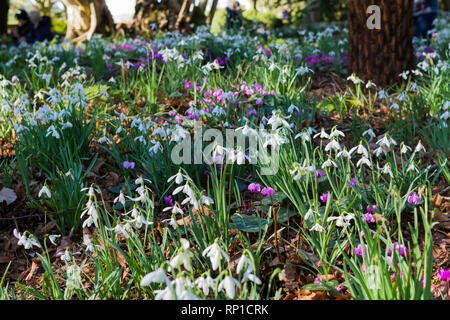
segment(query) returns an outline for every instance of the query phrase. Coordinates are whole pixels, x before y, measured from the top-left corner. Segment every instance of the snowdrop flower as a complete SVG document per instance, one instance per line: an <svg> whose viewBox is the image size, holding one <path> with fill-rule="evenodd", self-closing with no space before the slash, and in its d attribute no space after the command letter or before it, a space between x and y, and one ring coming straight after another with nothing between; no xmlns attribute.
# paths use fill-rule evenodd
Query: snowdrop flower
<svg viewBox="0 0 450 320"><path fill-rule="evenodd" d="M172 215L173 214L177 214L178 213L182 215L184 214L183 210L177 205L179 204L175 204L175 205L171 207L167 207L163 209L163 213L164 212L171 210Z"/></svg>
<svg viewBox="0 0 450 320"><path fill-rule="evenodd" d="M421 151L426 152L426 150L422 144L421 145L421 141L419 141L415 149L415 152L419 152Z"/></svg>
<svg viewBox="0 0 450 320"><path fill-rule="evenodd" d="M101 137L99 140L98 138L98 143L104 143L106 142L108 144L112 144L111 140L106 136Z"/></svg>
<svg viewBox="0 0 450 320"><path fill-rule="evenodd" d="M220 264L220 262L223 258L229 262L229 258L227 254L218 244L217 239L213 244L207 247L202 253L202 255L209 258L212 264L212 266L213 270L217 270Z"/></svg>
<svg viewBox="0 0 450 320"><path fill-rule="evenodd" d="M339 136L344 137L345 137L345 134L344 133L340 131L335 128L334 128L330 134L329 137L329 139L333 139L331 138L335 137L339 138Z"/></svg>
<svg viewBox="0 0 450 320"><path fill-rule="evenodd" d="M169 218L171 219L165 219L160 222L165 223L167 223L168 222L170 226L174 229L176 229L177 225L177 223L175 219L173 218Z"/></svg>
<svg viewBox="0 0 450 320"><path fill-rule="evenodd" d="M344 149L345 150L340 151L336 156L336 158L340 158L342 157L346 158L351 159L351 155L348 151Z"/></svg>
<svg viewBox="0 0 450 320"><path fill-rule="evenodd" d="M158 268L158 269L154 271L149 273L143 277L140 283L140 286L144 287L149 285L152 283L167 283L169 280L165 272L162 268Z"/></svg>
<svg viewBox="0 0 450 320"><path fill-rule="evenodd" d="M193 255L189 248L190 246L189 242L186 239L182 238L180 239L182 246L183 247L179 249L179 253L171 260L169 264L171 269L177 268L181 265L183 265L187 271L192 271L191 258Z"/></svg>
<svg viewBox="0 0 450 320"><path fill-rule="evenodd" d="M315 224L314 226L309 229L312 231L323 232L326 230L319 224Z"/></svg>
<svg viewBox="0 0 450 320"><path fill-rule="evenodd" d="M405 144L403 144L401 149L401 153L404 154L412 150L413 149Z"/></svg>
<svg viewBox="0 0 450 320"><path fill-rule="evenodd" d="M60 258L62 261L69 262L71 261L71 255L69 251L68 250L67 248L63 254L61 254Z"/></svg>
<svg viewBox="0 0 450 320"><path fill-rule="evenodd" d="M359 167L362 165L360 164L365 164L366 166L371 167L371 163L369 159L363 156L357 163L357 167Z"/></svg>
<svg viewBox="0 0 450 320"><path fill-rule="evenodd" d="M419 173L419 171L415 165L413 161L408 167L407 170L407 172L413 171L417 171L415 172Z"/></svg>
<svg viewBox="0 0 450 320"><path fill-rule="evenodd" d="M331 149L339 151L341 150L341 147L337 140L332 140L326 145L325 150L326 152L327 150L327 152L331 150Z"/></svg>
<svg viewBox="0 0 450 320"><path fill-rule="evenodd" d="M167 181L168 182L173 181L171 180L175 179L175 183L177 184L181 184L183 181L183 173L182 175L180 171L175 175L170 177Z"/></svg>
<svg viewBox="0 0 450 320"><path fill-rule="evenodd" d="M40 244L33 238L28 238L27 236L23 235L16 230L18 229L14 229L13 231L13 235L19 240L17 244L20 246L24 246L25 250L30 249L34 246L41 248Z"/></svg>
<svg viewBox="0 0 450 320"><path fill-rule="evenodd" d="M230 299L234 299L235 295L236 286L238 286L240 289L240 285L238 281L232 277L228 276L227 276L219 283L218 288L218 290L219 292L223 290L225 290L226 294Z"/></svg>
<svg viewBox="0 0 450 320"><path fill-rule="evenodd" d="M388 163L387 162L383 168L377 168L380 170L385 174L387 174L392 178L393 178L393 174Z"/></svg>
<svg viewBox="0 0 450 320"><path fill-rule="evenodd" d="M211 198L203 195L201 198L202 205L203 204L204 204L208 206L214 203L214 200Z"/></svg>
<svg viewBox="0 0 450 320"><path fill-rule="evenodd" d="M409 79L408 78L409 73L410 75L410 71L408 70L403 72L398 76L401 77L405 80Z"/></svg>
<svg viewBox="0 0 450 320"><path fill-rule="evenodd" d="M358 154L362 154L364 157L368 158L368 152L366 148L360 143L358 146L353 148L349 151L350 155L352 154L356 151Z"/></svg>
<svg viewBox="0 0 450 320"><path fill-rule="evenodd" d="M57 238L61 237L61 235L49 235L49 239L52 244L56 246L57 245L55 241Z"/></svg>
<svg viewBox="0 0 450 320"><path fill-rule="evenodd" d="M325 132L324 128L322 128L320 133L315 134L314 137L315 138L320 137L320 139L328 139L331 137Z"/></svg>
<svg viewBox="0 0 450 320"><path fill-rule="evenodd" d="M337 164L330 159L329 159L323 163L322 168L322 169L332 166L337 167Z"/></svg>
<svg viewBox="0 0 450 320"><path fill-rule="evenodd" d="M382 153L383 154L386 155L386 150L382 147L378 147L380 148L375 149L373 153L378 157L380 157Z"/></svg>
<svg viewBox="0 0 450 320"><path fill-rule="evenodd" d="M87 234L84 234L83 237L83 242L86 247L86 251L93 252L94 252L95 248L96 247L101 249L105 249L102 246L93 244L91 241L91 240Z"/></svg>
<svg viewBox="0 0 450 320"><path fill-rule="evenodd" d="M311 136L309 132L300 132L300 133L296 135L294 139L298 139L300 137L305 141L311 141Z"/></svg>
<svg viewBox="0 0 450 320"><path fill-rule="evenodd" d="M380 146L381 147L385 147L385 148L389 149L391 148L391 144L395 146L397 144L394 139L390 138L386 135L382 138L383 139L378 140L376 144Z"/></svg>
<svg viewBox="0 0 450 320"><path fill-rule="evenodd" d="M367 129L369 130L364 131L362 135L363 136L368 135L370 138L371 141L373 137L374 139L376 136L372 129Z"/></svg>
<svg viewBox="0 0 450 320"><path fill-rule="evenodd" d="M347 78L347 81L351 81L355 84L363 83L364 82L353 74Z"/></svg>
<svg viewBox="0 0 450 320"><path fill-rule="evenodd" d="M51 193L47 186L44 185L40 191L39 190L38 197L41 198L43 194L45 194L47 198L51 198Z"/></svg>
<svg viewBox="0 0 450 320"><path fill-rule="evenodd" d="M400 108L400 106L396 103L395 103L391 105L390 108L390 109L399 110Z"/></svg>
<svg viewBox="0 0 450 320"><path fill-rule="evenodd" d="M116 204L118 202L122 204L123 208L125 208L126 202L125 196L124 195L121 191L119 195L119 196L114 199L114 204Z"/></svg>
<svg viewBox="0 0 450 320"><path fill-rule="evenodd" d="M51 135L57 139L61 138L60 137L60 135L54 126L55 125L51 125L47 130L47 132L46 137L50 135Z"/></svg>
<svg viewBox="0 0 450 320"><path fill-rule="evenodd" d="M214 288L215 284L215 280L209 276L205 277L200 277L195 280L195 284L197 287L198 288L202 290L204 295L206 296L209 294L209 290L210 288Z"/></svg>

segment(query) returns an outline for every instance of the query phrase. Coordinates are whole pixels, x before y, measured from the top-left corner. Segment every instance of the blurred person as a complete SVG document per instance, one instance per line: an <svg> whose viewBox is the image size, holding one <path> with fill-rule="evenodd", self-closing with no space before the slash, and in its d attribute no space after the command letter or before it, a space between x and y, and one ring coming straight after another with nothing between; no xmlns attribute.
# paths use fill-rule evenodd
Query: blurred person
<svg viewBox="0 0 450 320"><path fill-rule="evenodd" d="M49 16L45 16L41 17L40 11L36 10L30 12L29 17L31 22L33 26L31 30L26 37L26 41L31 44L37 41L42 41L47 40L49 41L53 39L53 35L51 31L51 19Z"/></svg>
<svg viewBox="0 0 450 320"><path fill-rule="evenodd" d="M242 12L239 1L235 1L232 8L227 7L226 24L227 29L231 29L235 27L240 28L242 25L243 19Z"/></svg>
<svg viewBox="0 0 450 320"><path fill-rule="evenodd" d="M12 37L13 41L17 44L25 41L27 36L33 27L28 14L27 11L21 9L16 12L15 15L18 21L18 26L16 30L9 31L8 34Z"/></svg>
<svg viewBox="0 0 450 320"><path fill-rule="evenodd" d="M291 10L290 6L286 5L283 8L283 13L282 11L283 19L283 23L289 23L291 16Z"/></svg>
<svg viewBox="0 0 450 320"><path fill-rule="evenodd" d="M438 0L414 0L414 17L415 21L414 25L415 31L415 37L429 38L428 32L433 28L433 22L437 17L439 9L439 5Z"/></svg>

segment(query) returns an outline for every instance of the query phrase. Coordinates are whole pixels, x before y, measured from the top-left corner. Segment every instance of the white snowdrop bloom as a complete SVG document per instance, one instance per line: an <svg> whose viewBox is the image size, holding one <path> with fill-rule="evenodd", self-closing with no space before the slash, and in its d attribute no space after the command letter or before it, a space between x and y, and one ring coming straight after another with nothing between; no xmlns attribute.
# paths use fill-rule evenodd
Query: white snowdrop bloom
<svg viewBox="0 0 450 320"><path fill-rule="evenodd" d="M158 269L145 275L140 282L140 286L144 287L149 285L152 283L162 283L166 282L166 284L169 280L165 272L162 268L158 268Z"/></svg>
<svg viewBox="0 0 450 320"><path fill-rule="evenodd" d="M71 256L72 256L70 252L69 252L67 248L63 254L61 254L60 258L62 261L69 262L71 261Z"/></svg>
<svg viewBox="0 0 450 320"><path fill-rule="evenodd" d="M125 208L126 202L125 196L124 195L121 191L119 195L119 196L114 199L114 204L116 204L118 202L122 204L123 208Z"/></svg>
<svg viewBox="0 0 450 320"><path fill-rule="evenodd" d="M309 219L313 218L314 211L310 208L309 208L305 215L304 219L307 220L311 220Z"/></svg>
<svg viewBox="0 0 450 320"><path fill-rule="evenodd" d="M325 150L327 152L331 150L332 149L338 151L342 150L341 149L341 147L338 141L333 139L334 140L332 140L326 145Z"/></svg>
<svg viewBox="0 0 450 320"><path fill-rule="evenodd" d="M320 139L328 139L330 138L328 134L325 132L324 128L322 128L320 133L315 134L314 137L315 138L320 137Z"/></svg>
<svg viewBox="0 0 450 320"><path fill-rule="evenodd" d="M440 119L444 120L448 120L448 119L450 116L450 112L448 111L444 112L440 117Z"/></svg>
<svg viewBox="0 0 450 320"><path fill-rule="evenodd" d="M329 139L331 139L335 137L339 138L340 137L338 136L345 137L345 134L343 132L338 130L339 129L334 128L330 134L329 137Z"/></svg>
<svg viewBox="0 0 450 320"><path fill-rule="evenodd" d="M230 299L234 299L235 298L236 286L240 288L240 285L238 281L237 280L230 276L226 276L219 284L218 286L218 290L219 292L225 290L226 294Z"/></svg>
<svg viewBox="0 0 450 320"><path fill-rule="evenodd" d="M292 104L291 105L288 109L287 108L288 113L292 114L295 110L296 111L298 112L299 110L300 109L296 106Z"/></svg>
<svg viewBox="0 0 450 320"><path fill-rule="evenodd" d="M109 228L105 227L106 229L110 231L114 231L116 235L123 235L127 240L130 236L129 234L130 230L132 232L131 226L127 223L123 226L122 225L118 223L114 228Z"/></svg>
<svg viewBox="0 0 450 320"><path fill-rule="evenodd" d="M366 84L366 86L365 86L367 89L372 88L377 88L377 85L371 81L369 80Z"/></svg>
<svg viewBox="0 0 450 320"><path fill-rule="evenodd" d="M138 215L134 218L136 219L128 220L125 221L128 223L134 223L137 229L139 229L144 225L151 225L154 223L149 221L147 221L142 215Z"/></svg>
<svg viewBox="0 0 450 320"><path fill-rule="evenodd" d="M280 134L276 133L272 134L268 134L266 137L266 140L263 145L264 149L265 148L269 145L270 145L276 149L277 148L283 144L288 142L286 138L282 137Z"/></svg>
<svg viewBox="0 0 450 320"><path fill-rule="evenodd" d="M338 216L340 217L331 217L327 219L327 222L331 222L336 220L336 226L341 227L351 226L350 225L349 221L348 223L346 217Z"/></svg>
<svg viewBox="0 0 450 320"><path fill-rule="evenodd" d="M49 235L49 239L52 244L56 246L58 244L55 242L57 238L61 237L61 235Z"/></svg>
<svg viewBox="0 0 450 320"><path fill-rule="evenodd" d="M353 74L347 78L347 81L351 81L355 84L364 83L363 81Z"/></svg>
<svg viewBox="0 0 450 320"><path fill-rule="evenodd" d="M309 229L312 231L323 232L325 231L325 227L324 229L320 224L315 224L314 226Z"/></svg>
<svg viewBox="0 0 450 320"><path fill-rule="evenodd" d="M421 141L419 141L415 149L415 152L419 152L421 151L426 152L426 151L425 147L421 144Z"/></svg>
<svg viewBox="0 0 450 320"><path fill-rule="evenodd" d="M410 72L411 71L407 70L403 72L398 76L401 77L405 80L409 79L408 78L408 74L409 76Z"/></svg>
<svg viewBox="0 0 450 320"><path fill-rule="evenodd" d="M249 272L249 273L253 272L254 268L254 266L253 262L247 255L243 254L239 260L236 270L236 274L240 274L243 269L244 271L244 267L247 266L247 270L246 268L245 272Z"/></svg>
<svg viewBox="0 0 450 320"><path fill-rule="evenodd" d="M298 139L300 137L305 141L311 141L311 136L309 132L301 132L297 134L294 139Z"/></svg>
<svg viewBox="0 0 450 320"><path fill-rule="evenodd" d="M195 284L197 287L197 288L201 289L204 295L207 296L209 293L210 288L214 288L215 286L215 280L209 276L205 277L200 277L195 280Z"/></svg>
<svg viewBox="0 0 450 320"><path fill-rule="evenodd" d="M51 193L47 186L44 185L41 189L38 194L38 197L41 198L43 194L45 194L47 198L51 198Z"/></svg>
<svg viewBox="0 0 450 320"><path fill-rule="evenodd" d="M121 125L116 129L115 134L119 134L123 132L127 132L126 131Z"/></svg>
<svg viewBox="0 0 450 320"><path fill-rule="evenodd" d="M104 136L98 139L98 143L105 143L105 142L109 144L112 144L111 140L106 136Z"/></svg>
<svg viewBox="0 0 450 320"><path fill-rule="evenodd" d="M405 92L402 92L399 96L398 94L397 100L400 101L407 102L407 96Z"/></svg>
<svg viewBox="0 0 450 320"><path fill-rule="evenodd" d="M395 103L391 105L390 108L390 109L399 110L400 108L400 106L396 103Z"/></svg>
<svg viewBox="0 0 450 320"><path fill-rule="evenodd" d="M135 184L141 185L144 184L145 180L146 181L150 183L152 183L150 179L144 178L141 176L139 177L135 180Z"/></svg>
<svg viewBox="0 0 450 320"><path fill-rule="evenodd" d="M337 164L333 161L330 159L329 159L325 161L322 166L322 169L332 166L337 167Z"/></svg>
<svg viewBox="0 0 450 320"><path fill-rule="evenodd" d="M174 298L174 292L172 287L169 283L169 285L167 285L165 289L161 290L155 290L156 295L155 296L155 300L173 300Z"/></svg>
<svg viewBox="0 0 450 320"><path fill-rule="evenodd" d="M307 73L313 73L315 72L311 69L307 67L302 66L300 67L295 69L296 72L301 76L302 76Z"/></svg>
<svg viewBox="0 0 450 320"><path fill-rule="evenodd" d="M363 136L367 135L370 137L370 141L373 138L377 137L376 136L373 130L371 129L367 129L369 130L364 131L362 135Z"/></svg>
<svg viewBox="0 0 450 320"><path fill-rule="evenodd" d="M402 154L404 154L411 151L413 149L405 144L403 144L400 151L401 151Z"/></svg>
<svg viewBox="0 0 450 320"><path fill-rule="evenodd" d="M25 249L31 249L33 245L34 246L41 248L41 247L37 241L33 238L30 238L18 232L17 229L14 229L13 231L13 235L19 240L17 244L20 246L24 246Z"/></svg>
<svg viewBox="0 0 450 320"><path fill-rule="evenodd" d="M181 184L183 181L183 175L180 170L178 173L173 176L172 176L166 181L169 182L175 179L175 183L177 184Z"/></svg>
<svg viewBox="0 0 450 320"><path fill-rule="evenodd" d="M279 127L288 128L290 126L288 122L280 116L280 111L274 110L276 111L273 111L272 117L269 119L268 124L271 125L273 130L277 130Z"/></svg>
<svg viewBox="0 0 450 320"><path fill-rule="evenodd" d="M162 145L159 141L157 142L147 150L151 153L157 154L160 150L161 152L163 151L163 147Z"/></svg>
<svg viewBox="0 0 450 320"><path fill-rule="evenodd" d="M378 99L380 99L380 100L388 97L388 95L385 90L382 90L378 91Z"/></svg>
<svg viewBox="0 0 450 320"><path fill-rule="evenodd" d="M394 146L398 145L397 144L394 139L390 138L386 135L382 138L383 139L378 140L376 144L382 147L383 147L390 149L391 147L391 143Z"/></svg>
<svg viewBox="0 0 450 320"><path fill-rule="evenodd" d="M169 264L172 271L173 270L181 265L183 265L186 270L191 271L192 271L191 258L193 255L191 251L185 249L184 251L180 252L172 259L171 259Z"/></svg>
<svg viewBox="0 0 450 320"><path fill-rule="evenodd" d="M61 138L60 137L60 135L54 126L55 125L51 125L47 130L46 136L47 136L51 135L57 139Z"/></svg>
<svg viewBox="0 0 450 320"><path fill-rule="evenodd" d="M72 123L68 122L64 123L60 123L62 129L71 128L73 127Z"/></svg>
<svg viewBox="0 0 450 320"><path fill-rule="evenodd" d="M387 174L392 178L393 178L393 174L390 167L388 163L387 162L383 168L377 168L380 170L385 174Z"/></svg>
<svg viewBox="0 0 450 320"><path fill-rule="evenodd" d="M417 84L415 83L413 83L410 88L411 91L419 92L420 90Z"/></svg>
<svg viewBox="0 0 450 320"><path fill-rule="evenodd" d="M165 223L169 223L170 226L174 229L176 229L177 225L177 223L175 219L173 218L169 218L171 219L165 219L160 222Z"/></svg>
<svg viewBox="0 0 450 320"><path fill-rule="evenodd" d="M348 151L344 149L345 150L340 151L336 156L336 158L340 158L342 157L346 158L351 159L351 155Z"/></svg>
<svg viewBox="0 0 450 320"><path fill-rule="evenodd" d="M206 248L202 253L202 255L209 258L211 262L213 270L217 270L219 266L222 259L229 261L229 258L226 252L222 249L221 248L217 242L214 242L214 243Z"/></svg>
<svg viewBox="0 0 450 320"><path fill-rule="evenodd" d="M415 172L419 173L419 171L413 161L408 167L407 170L407 172L413 171L417 171Z"/></svg>
<svg viewBox="0 0 450 320"><path fill-rule="evenodd" d="M255 275L251 273L245 273L242 281L244 282L247 279L253 282L258 285L261 285L262 283L262 281Z"/></svg>
<svg viewBox="0 0 450 320"><path fill-rule="evenodd" d="M367 149L362 144L357 145L359 146L352 148L349 152L351 156L355 151L359 154L361 154L365 157L367 158L369 157Z"/></svg>
<svg viewBox="0 0 450 320"><path fill-rule="evenodd" d="M208 206L214 203L214 200L212 198L202 195L201 200L202 204L204 204Z"/></svg>
<svg viewBox="0 0 450 320"><path fill-rule="evenodd" d="M371 163L369 159L363 156L357 163L357 167L359 167L362 165L360 164L365 164L366 166L371 167Z"/></svg>
<svg viewBox="0 0 450 320"><path fill-rule="evenodd" d="M380 147L376 149L373 152L376 156L377 157L379 158L382 154L386 155L386 150L382 147Z"/></svg>

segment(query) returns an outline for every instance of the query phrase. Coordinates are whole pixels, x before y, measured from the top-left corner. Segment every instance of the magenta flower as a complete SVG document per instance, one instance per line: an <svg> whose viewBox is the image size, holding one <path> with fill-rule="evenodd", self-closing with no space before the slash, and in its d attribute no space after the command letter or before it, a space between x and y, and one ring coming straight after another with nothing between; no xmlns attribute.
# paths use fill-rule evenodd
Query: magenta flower
<svg viewBox="0 0 450 320"><path fill-rule="evenodd" d="M173 206L174 206L174 204L172 196L168 195L170 196L164 196L164 200L168 205Z"/></svg>
<svg viewBox="0 0 450 320"><path fill-rule="evenodd" d="M183 122L183 118L177 115L175 115L174 119L180 124Z"/></svg>
<svg viewBox="0 0 450 320"><path fill-rule="evenodd" d="M357 186L357 182L355 178L351 178L348 184L349 187L353 187L351 186L355 187Z"/></svg>
<svg viewBox="0 0 450 320"><path fill-rule="evenodd" d="M371 214L375 211L376 212L378 212L378 208L377 205L368 206L370 205L368 205L366 209L367 211L367 213Z"/></svg>
<svg viewBox="0 0 450 320"><path fill-rule="evenodd" d="M413 192L409 194L408 199L408 203L411 205L415 205L419 204L420 200L420 199L419 195L415 192Z"/></svg>
<svg viewBox="0 0 450 320"><path fill-rule="evenodd" d="M325 175L324 174L323 170L317 170L315 173L315 174L317 178L321 178Z"/></svg>
<svg viewBox="0 0 450 320"><path fill-rule="evenodd" d="M337 285L336 287L335 285L335 290L342 294L343 292L344 294L345 288L343 285Z"/></svg>
<svg viewBox="0 0 450 320"><path fill-rule="evenodd" d="M169 113L169 117L170 116L172 117L176 115L176 112L173 110L172 109Z"/></svg>
<svg viewBox="0 0 450 320"><path fill-rule="evenodd" d="M275 193L274 189L273 189L270 187L266 187L262 189L261 194L264 196L273 196Z"/></svg>
<svg viewBox="0 0 450 320"><path fill-rule="evenodd" d="M438 278L442 281L446 281L450 280L450 269L441 269L437 274Z"/></svg>
<svg viewBox="0 0 450 320"><path fill-rule="evenodd" d="M405 257L408 255L408 251L407 247L397 242L395 242L394 245L395 250L402 256ZM393 251L390 247L388 250L388 255L392 254Z"/></svg>
<svg viewBox="0 0 450 320"><path fill-rule="evenodd" d="M133 162L124 161L123 163L123 167L126 169L134 169L135 165L135 163Z"/></svg>
<svg viewBox="0 0 450 320"><path fill-rule="evenodd" d="M248 117L251 117L253 115L257 115L257 111L254 109L252 109L248 111Z"/></svg>
<svg viewBox="0 0 450 320"><path fill-rule="evenodd" d="M248 190L252 192L261 192L261 185L259 184L252 183L248 186Z"/></svg>
<svg viewBox="0 0 450 320"><path fill-rule="evenodd" d="M366 250L367 252L368 247L366 244L364 249L360 243L355 249L354 252L354 254L359 255L362 257L364 257L365 253Z"/></svg>
<svg viewBox="0 0 450 320"><path fill-rule="evenodd" d="M363 220L366 222L370 223L374 223L376 220L375 221L375 216L373 214L369 213L365 214L364 213Z"/></svg>
<svg viewBox="0 0 450 320"><path fill-rule="evenodd" d="M324 193L320 196L320 200L324 203L326 203L328 198L330 194L328 193Z"/></svg>
<svg viewBox="0 0 450 320"><path fill-rule="evenodd" d="M314 284L322 285L322 281L321 278L317 277L314 279Z"/></svg>

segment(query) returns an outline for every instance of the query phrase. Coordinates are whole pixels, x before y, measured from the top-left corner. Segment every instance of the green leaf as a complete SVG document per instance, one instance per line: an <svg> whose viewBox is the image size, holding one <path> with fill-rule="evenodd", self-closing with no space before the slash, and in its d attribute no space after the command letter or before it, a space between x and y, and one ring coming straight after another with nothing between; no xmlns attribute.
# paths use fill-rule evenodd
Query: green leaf
<svg viewBox="0 0 450 320"><path fill-rule="evenodd" d="M264 205L271 205L273 201L273 203L280 202L280 203L285 199L288 197L282 192L277 192L271 197L266 197L261 200L261 203Z"/></svg>
<svg viewBox="0 0 450 320"><path fill-rule="evenodd" d="M231 217L232 222L230 223L230 227L234 229L238 229L247 232L258 232L268 225L270 226L272 223L272 221L269 222L265 219L260 218L253 215L244 215L236 214Z"/></svg>

